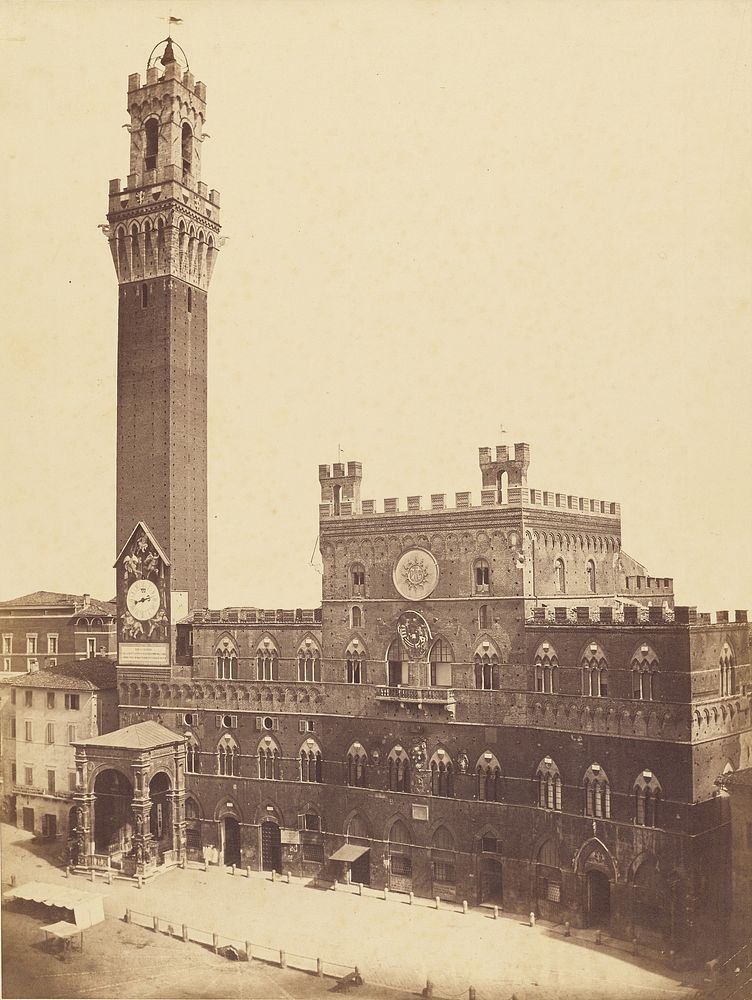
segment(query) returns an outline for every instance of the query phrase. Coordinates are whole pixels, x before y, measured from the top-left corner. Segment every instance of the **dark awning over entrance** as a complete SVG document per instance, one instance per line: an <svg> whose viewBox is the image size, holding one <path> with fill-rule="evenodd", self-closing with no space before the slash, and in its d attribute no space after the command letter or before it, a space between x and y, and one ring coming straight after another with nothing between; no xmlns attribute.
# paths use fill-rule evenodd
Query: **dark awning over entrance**
<svg viewBox="0 0 752 1000"><path fill-rule="evenodd" d="M330 860L337 861L341 861L351 863L369 851L368 847L352 844L344 844L330 856Z"/></svg>

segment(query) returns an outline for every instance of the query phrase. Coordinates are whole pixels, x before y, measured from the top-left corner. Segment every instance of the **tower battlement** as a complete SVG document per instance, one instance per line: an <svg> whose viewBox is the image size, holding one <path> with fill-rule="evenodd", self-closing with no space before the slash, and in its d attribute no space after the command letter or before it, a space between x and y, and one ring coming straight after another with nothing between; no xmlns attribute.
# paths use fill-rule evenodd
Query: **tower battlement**
<svg viewBox="0 0 752 1000"><path fill-rule="evenodd" d="M484 489L494 488L498 490L500 503L504 490L514 487L525 487L527 483L527 473L530 462L530 446L526 443L516 443L511 456L507 445L500 445L496 447L496 458L492 460L490 447L479 447L479 462L482 475L482 485ZM503 482L506 475L506 484Z"/></svg>

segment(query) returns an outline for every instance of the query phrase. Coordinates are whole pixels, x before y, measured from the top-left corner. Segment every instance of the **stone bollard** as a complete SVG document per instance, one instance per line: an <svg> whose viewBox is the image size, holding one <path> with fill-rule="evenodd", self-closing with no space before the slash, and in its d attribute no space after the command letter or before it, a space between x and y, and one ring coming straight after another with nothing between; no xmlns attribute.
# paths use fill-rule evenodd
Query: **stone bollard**
<svg viewBox="0 0 752 1000"><path fill-rule="evenodd" d="M321 958L317 956L316 963L316 973L318 977L323 977L323 962Z"/></svg>
<svg viewBox="0 0 752 1000"><path fill-rule="evenodd" d="M216 933L212 933L212 949L215 954L218 953L219 945L219 935Z"/></svg>
<svg viewBox="0 0 752 1000"><path fill-rule="evenodd" d="M183 924L182 927L182 938L183 942L187 943L189 939L189 933L187 925Z"/></svg>
<svg viewBox="0 0 752 1000"><path fill-rule="evenodd" d="M338 888L339 883L337 879L334 879L332 888L335 892Z"/></svg>
<svg viewBox="0 0 752 1000"><path fill-rule="evenodd" d="M425 987L422 992L422 996L429 998L433 997L433 984L431 980L427 978Z"/></svg>
<svg viewBox="0 0 752 1000"><path fill-rule="evenodd" d="M595 944L597 945L601 945L602 943L602 936L601 931L599 928L595 933Z"/></svg>
<svg viewBox="0 0 752 1000"><path fill-rule="evenodd" d="M413 891L410 891L409 894L409 900L408 898L409 905L413 905L414 899L414 895Z"/></svg>
<svg viewBox="0 0 752 1000"><path fill-rule="evenodd" d="M288 870L286 874L287 882L288 885L291 884L291 872Z"/></svg>
<svg viewBox="0 0 752 1000"><path fill-rule="evenodd" d="M463 900L462 905L462 910L463 914L467 914L468 912L468 904L467 900Z"/></svg>
<svg viewBox="0 0 752 1000"><path fill-rule="evenodd" d="M112 870L108 869L107 876L107 881L108 885L112 885Z"/></svg>
<svg viewBox="0 0 752 1000"><path fill-rule="evenodd" d="M529 916L529 926L534 929L536 922L536 917L534 911L530 911Z"/></svg>
<svg viewBox="0 0 752 1000"><path fill-rule="evenodd" d="M675 952L672 948L669 952L669 962L671 968L675 967Z"/></svg>
<svg viewBox="0 0 752 1000"><path fill-rule="evenodd" d="M139 889L143 889L143 877L141 874L137 874L137 884Z"/></svg>
<svg viewBox="0 0 752 1000"><path fill-rule="evenodd" d="M638 940L636 937L632 939L632 953L635 957L638 953Z"/></svg>
<svg viewBox="0 0 752 1000"><path fill-rule="evenodd" d="M274 882L275 882L276 878L276 873L275 869L272 869L271 872L271 881Z"/></svg>
<svg viewBox="0 0 752 1000"><path fill-rule="evenodd" d="M236 865L234 864L232 864L231 869L231 875L234 876L235 876L236 870Z"/></svg>
<svg viewBox="0 0 752 1000"><path fill-rule="evenodd" d="M246 877L250 879L251 875L251 868L250 866L246 866Z"/></svg>
<svg viewBox="0 0 752 1000"><path fill-rule="evenodd" d="M64 873L66 878L68 878L69 877L71 873L71 869L70 865L67 865Z"/></svg>
<svg viewBox="0 0 752 1000"><path fill-rule="evenodd" d="M15 888L16 884L16 876L12 874L10 876L10 886Z"/></svg>
<svg viewBox="0 0 752 1000"><path fill-rule="evenodd" d="M203 864L203 871L206 872L208 871L208 862L206 858L205 857Z"/></svg>
<svg viewBox="0 0 752 1000"><path fill-rule="evenodd" d="M94 868L92 868L91 871L91 882L95 884L96 876L96 872Z"/></svg>
<svg viewBox="0 0 752 1000"><path fill-rule="evenodd" d="M248 962L252 961L252 945L250 941L245 941L245 949Z"/></svg>
<svg viewBox="0 0 752 1000"><path fill-rule="evenodd" d="M125 912L124 921L129 924L132 922L131 911L128 907Z"/></svg>
<svg viewBox="0 0 752 1000"><path fill-rule="evenodd" d="M286 968L287 966L286 953L282 950L280 950L279 955L279 962L280 968Z"/></svg>
<svg viewBox="0 0 752 1000"><path fill-rule="evenodd" d="M362 897L363 889L363 884L361 883L357 883L358 895Z"/></svg>
<svg viewBox="0 0 752 1000"><path fill-rule="evenodd" d="M476 1000L476 991L474 987L470 985L468 992L468 1000Z"/></svg>
<svg viewBox="0 0 752 1000"><path fill-rule="evenodd" d="M570 937L571 935L571 931L570 922L566 921L564 925L564 936L566 937Z"/></svg>
<svg viewBox="0 0 752 1000"><path fill-rule="evenodd" d="M180 869L185 870L186 866L186 861L185 857L182 857L179 862L179 865Z"/></svg>
<svg viewBox="0 0 752 1000"><path fill-rule="evenodd" d="M435 908L438 910L440 907L440 897L436 895L435 900Z"/></svg>
<svg viewBox="0 0 752 1000"><path fill-rule="evenodd" d="M493 910L493 919L497 921L499 914L499 910L498 905L494 905Z"/></svg>
<svg viewBox="0 0 752 1000"><path fill-rule="evenodd" d="M156 932L160 931L159 930L159 919L156 915L153 918L153 930Z"/></svg>
<svg viewBox="0 0 752 1000"><path fill-rule="evenodd" d="M388 891L389 893L388 887L385 886L383 892L383 897L384 901L388 901Z"/></svg>

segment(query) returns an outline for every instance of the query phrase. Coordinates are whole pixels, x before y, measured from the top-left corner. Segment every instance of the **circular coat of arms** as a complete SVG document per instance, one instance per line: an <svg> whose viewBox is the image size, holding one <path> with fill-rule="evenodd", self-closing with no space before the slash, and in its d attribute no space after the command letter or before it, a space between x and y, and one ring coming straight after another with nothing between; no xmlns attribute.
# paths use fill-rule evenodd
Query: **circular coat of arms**
<svg viewBox="0 0 752 1000"><path fill-rule="evenodd" d="M419 601L425 599L433 592L437 585L439 577L439 569L435 558L431 553L421 548L412 548L403 553L398 560L393 571L393 579L395 587L402 597L414 601Z"/></svg>

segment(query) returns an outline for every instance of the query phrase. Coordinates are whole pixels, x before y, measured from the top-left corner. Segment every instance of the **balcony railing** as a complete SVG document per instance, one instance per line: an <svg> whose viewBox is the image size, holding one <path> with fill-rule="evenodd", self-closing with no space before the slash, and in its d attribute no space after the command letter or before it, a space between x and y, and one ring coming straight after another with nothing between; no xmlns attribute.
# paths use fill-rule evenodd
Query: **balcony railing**
<svg viewBox="0 0 752 1000"><path fill-rule="evenodd" d="M455 690L447 688L417 688L398 685L399 686L379 686L376 690L376 699L383 701L395 701L401 703L421 704L426 703L439 704L445 706L456 705L456 699Z"/></svg>

